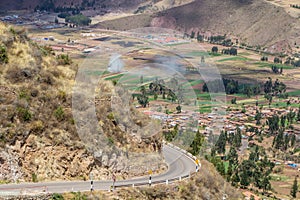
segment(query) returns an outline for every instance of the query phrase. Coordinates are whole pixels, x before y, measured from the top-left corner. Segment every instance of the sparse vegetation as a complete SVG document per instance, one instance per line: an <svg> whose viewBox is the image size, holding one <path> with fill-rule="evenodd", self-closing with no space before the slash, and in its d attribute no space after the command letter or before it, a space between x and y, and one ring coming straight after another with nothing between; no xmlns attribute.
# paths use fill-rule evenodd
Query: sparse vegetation
<svg viewBox="0 0 300 200"><path fill-rule="evenodd" d="M63 65L69 65L73 62L72 61L69 56L68 54L61 54L57 56L57 58L58 64Z"/></svg>
<svg viewBox="0 0 300 200"><path fill-rule="evenodd" d="M28 108L26 108L18 107L17 110L19 115L22 120L26 122L30 121L32 117L32 113L30 112Z"/></svg>
<svg viewBox="0 0 300 200"><path fill-rule="evenodd" d="M65 119L65 114L63 109L60 105L54 112L54 114L57 120L61 121Z"/></svg>

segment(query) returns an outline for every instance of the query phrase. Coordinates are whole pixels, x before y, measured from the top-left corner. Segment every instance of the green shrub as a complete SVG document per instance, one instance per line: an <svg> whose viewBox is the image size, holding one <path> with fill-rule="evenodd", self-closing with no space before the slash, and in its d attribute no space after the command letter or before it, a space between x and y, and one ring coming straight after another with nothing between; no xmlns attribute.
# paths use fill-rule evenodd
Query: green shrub
<svg viewBox="0 0 300 200"><path fill-rule="evenodd" d="M63 65L70 65L72 62L70 58L69 59L69 55L65 54L60 54L62 55L58 55L57 58L58 64Z"/></svg>
<svg viewBox="0 0 300 200"><path fill-rule="evenodd" d="M7 50L5 46L4 45L0 45L0 63L8 63L8 59Z"/></svg>
<svg viewBox="0 0 300 200"><path fill-rule="evenodd" d="M112 112L108 114L107 117L107 118L111 120L115 120L114 115Z"/></svg>
<svg viewBox="0 0 300 200"><path fill-rule="evenodd" d="M32 173L32 182L38 182L37 175L34 173Z"/></svg>
<svg viewBox="0 0 300 200"><path fill-rule="evenodd" d="M18 107L17 110L19 115L23 120L24 121L30 121L32 117L32 115L28 108L26 108Z"/></svg>
<svg viewBox="0 0 300 200"><path fill-rule="evenodd" d="M114 144L114 141L112 137L108 137L108 143L110 146Z"/></svg>
<svg viewBox="0 0 300 200"><path fill-rule="evenodd" d="M19 99L26 99L26 101L29 101L30 100L30 96L28 95L27 91L23 90L21 91L20 91L19 95Z"/></svg>
<svg viewBox="0 0 300 200"><path fill-rule="evenodd" d="M62 121L65 117L64 111L62 107L60 105L54 112L54 116L58 119L56 120Z"/></svg>
<svg viewBox="0 0 300 200"><path fill-rule="evenodd" d="M60 194L54 193L52 196L52 200L64 200L64 197Z"/></svg>
<svg viewBox="0 0 300 200"><path fill-rule="evenodd" d="M52 55L56 55L55 54L53 50L50 46L41 46L39 47L41 51L44 56Z"/></svg>

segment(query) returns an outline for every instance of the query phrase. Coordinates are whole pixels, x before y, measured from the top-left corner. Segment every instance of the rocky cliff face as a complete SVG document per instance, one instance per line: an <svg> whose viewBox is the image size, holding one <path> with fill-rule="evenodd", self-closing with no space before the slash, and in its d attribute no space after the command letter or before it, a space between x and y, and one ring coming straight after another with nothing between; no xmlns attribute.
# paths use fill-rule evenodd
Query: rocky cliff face
<svg viewBox="0 0 300 200"><path fill-rule="evenodd" d="M159 152L161 148L160 138L159 134L152 137L142 138L127 133L119 128L106 110L110 104L109 99L97 107L97 123L102 124L101 128L103 136L107 138L104 142L109 149L99 146L95 149L84 140L78 133L78 128L72 113L72 100L71 96L77 67L67 56L57 56L50 48L39 46L28 39L24 30L0 23L0 113L0 167L1 171L0 178L1 182L18 181L31 181L81 179L87 179L92 171L94 178L110 179L111 173L115 173L121 178L134 175L141 175L148 171L142 167L138 167L137 162L131 162L128 158L128 152L134 152L138 154L130 154L135 161L143 153L152 152L151 157L153 161L153 170L160 170L166 167ZM146 118L141 115L140 123L145 123ZM112 93L114 88L110 87ZM86 117L85 121L90 120Z"/></svg>

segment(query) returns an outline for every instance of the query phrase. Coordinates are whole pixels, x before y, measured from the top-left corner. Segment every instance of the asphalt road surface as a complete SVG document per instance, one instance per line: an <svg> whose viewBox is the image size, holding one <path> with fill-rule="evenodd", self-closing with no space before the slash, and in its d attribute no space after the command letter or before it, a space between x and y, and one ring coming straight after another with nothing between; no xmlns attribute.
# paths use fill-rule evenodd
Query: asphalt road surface
<svg viewBox="0 0 300 200"><path fill-rule="evenodd" d="M4 184L0 185L0 196L7 195L32 194L36 194L44 192L55 193L61 193L75 191L73 192L82 191L90 191L91 187L91 181L71 181L49 182L28 183L14 184ZM196 165L194 160L183 152L182 150L173 148L164 144L163 153L166 161L168 165L168 170L164 173L151 176L151 184L162 183L166 183L167 179L169 183L173 181L182 179L187 177L196 170ZM115 181L115 188L121 187L130 186L129 187L141 185L149 185L149 176L145 176L143 177L126 180ZM109 190L113 184L113 180L105 181L101 181L93 180L93 190Z"/></svg>

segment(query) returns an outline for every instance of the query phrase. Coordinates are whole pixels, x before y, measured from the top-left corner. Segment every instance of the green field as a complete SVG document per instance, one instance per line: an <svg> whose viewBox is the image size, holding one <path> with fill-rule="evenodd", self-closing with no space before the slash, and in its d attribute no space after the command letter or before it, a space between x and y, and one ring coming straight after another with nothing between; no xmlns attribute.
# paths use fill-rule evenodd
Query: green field
<svg viewBox="0 0 300 200"><path fill-rule="evenodd" d="M264 62L255 62L254 64L259 66L257 67L266 67L271 68L273 66L277 66L275 67L280 68L282 67L284 69L294 69L295 67L288 65L274 63Z"/></svg>
<svg viewBox="0 0 300 200"><path fill-rule="evenodd" d="M105 80L109 80L118 79L122 77L124 75L122 74L118 74L116 75L110 76L106 78L105 79Z"/></svg>
<svg viewBox="0 0 300 200"><path fill-rule="evenodd" d="M181 43L167 44L164 45L166 46L176 46L186 44L190 44L190 42L181 42Z"/></svg>
<svg viewBox="0 0 300 200"><path fill-rule="evenodd" d="M278 181L287 181L289 178L287 176L275 174L271 174L270 177L271 175L271 180Z"/></svg>
<svg viewBox="0 0 300 200"><path fill-rule="evenodd" d="M204 82L203 80L189 80L189 84L190 86L194 86L200 84Z"/></svg>
<svg viewBox="0 0 300 200"><path fill-rule="evenodd" d="M210 93L199 93L201 94L197 94L197 97L204 100L211 100L211 98Z"/></svg>
<svg viewBox="0 0 300 200"><path fill-rule="evenodd" d="M250 60L248 58L237 56L233 56L231 57L226 58L222 59L216 61L218 62L222 62L231 61L245 61Z"/></svg>
<svg viewBox="0 0 300 200"><path fill-rule="evenodd" d="M290 96L300 96L300 90L294 90L296 91L288 92L289 97Z"/></svg>
<svg viewBox="0 0 300 200"><path fill-rule="evenodd" d="M195 57L208 56L209 54L209 53L205 51L194 51L190 52L184 55L187 56L197 56Z"/></svg>
<svg viewBox="0 0 300 200"><path fill-rule="evenodd" d="M210 113L212 109L212 106L201 106L199 110L201 114L202 113Z"/></svg>

